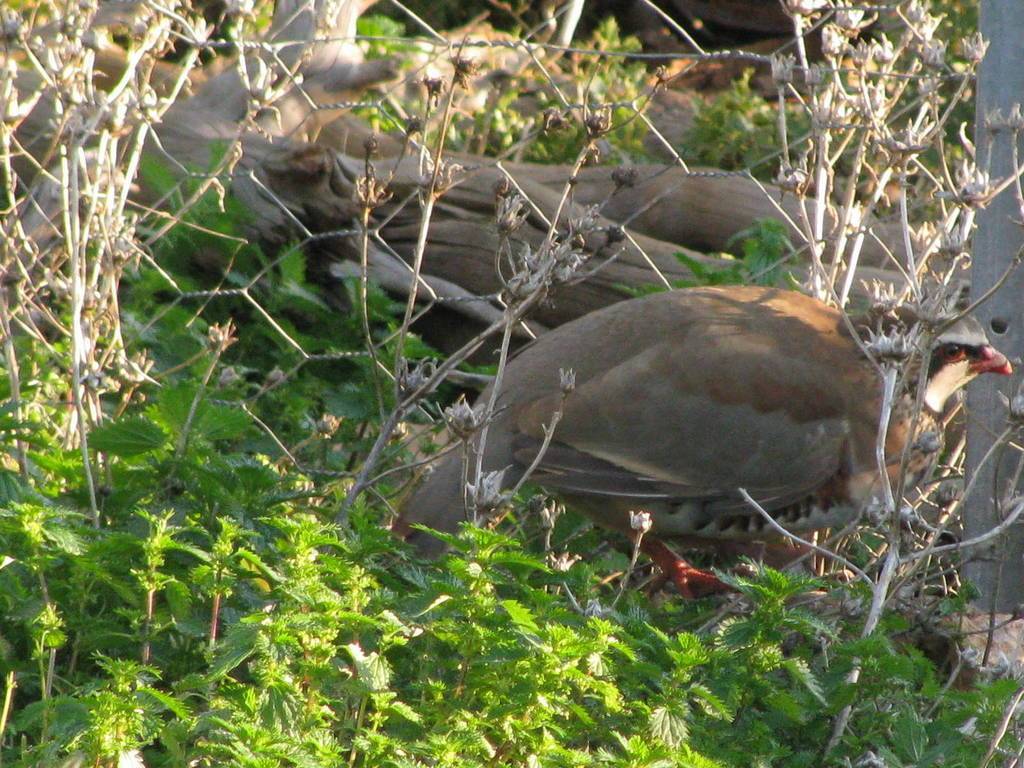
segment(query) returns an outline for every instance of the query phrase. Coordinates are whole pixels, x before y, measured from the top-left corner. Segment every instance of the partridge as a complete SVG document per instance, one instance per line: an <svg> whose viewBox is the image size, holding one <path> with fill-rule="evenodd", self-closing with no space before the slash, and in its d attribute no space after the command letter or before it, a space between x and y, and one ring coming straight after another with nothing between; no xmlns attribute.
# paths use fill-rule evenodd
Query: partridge
<svg viewBox="0 0 1024 768"><path fill-rule="evenodd" d="M534 464L530 481L561 496L602 525L631 535L631 513L646 511L652 527L643 538L645 549L685 594L693 596L716 589L715 578L686 564L660 542L667 538L694 543L729 540L765 540L775 536L763 516L739 495L742 488L783 527L793 532L841 526L853 520L881 488L876 448L882 402L881 377L839 311L797 292L769 288L727 286L677 290L620 302L546 333L508 362L486 439L482 464L484 472L505 470L502 485L509 488ZM924 464L920 436L935 429L948 398L979 373L1011 374L1011 363L989 343L979 323L967 316L943 332L927 357L927 389L913 435L913 399L908 393L895 402L885 444L888 472L895 478L909 440L911 470ZM428 554L439 551L440 542L411 524L452 532L466 518L463 453L450 452L407 498L396 526ZM575 387L566 394L561 383L561 370L575 373ZM545 427L554 421L560 415L549 444L544 449ZM488 388L478 402L490 400Z"/></svg>

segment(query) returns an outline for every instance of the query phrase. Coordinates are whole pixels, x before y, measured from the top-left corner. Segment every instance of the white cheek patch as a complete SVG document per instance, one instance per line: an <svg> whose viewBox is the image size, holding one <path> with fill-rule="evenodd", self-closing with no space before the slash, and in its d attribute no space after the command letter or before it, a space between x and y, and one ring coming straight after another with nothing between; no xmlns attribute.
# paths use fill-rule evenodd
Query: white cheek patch
<svg viewBox="0 0 1024 768"><path fill-rule="evenodd" d="M970 370L970 361L965 359L956 363L948 364L941 368L930 380L926 389L925 402L928 408L937 414L943 411L947 398L975 377Z"/></svg>

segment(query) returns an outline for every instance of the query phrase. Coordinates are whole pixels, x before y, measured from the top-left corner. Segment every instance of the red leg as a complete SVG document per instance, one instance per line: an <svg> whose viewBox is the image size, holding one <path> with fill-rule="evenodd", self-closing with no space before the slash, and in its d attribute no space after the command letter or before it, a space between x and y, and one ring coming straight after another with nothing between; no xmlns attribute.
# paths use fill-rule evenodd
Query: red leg
<svg viewBox="0 0 1024 768"><path fill-rule="evenodd" d="M697 598L712 594L729 591L730 587L721 581L712 573L695 568L670 549L661 541L646 535L641 542L641 551L648 555L667 577L671 579L683 597L690 598Z"/></svg>

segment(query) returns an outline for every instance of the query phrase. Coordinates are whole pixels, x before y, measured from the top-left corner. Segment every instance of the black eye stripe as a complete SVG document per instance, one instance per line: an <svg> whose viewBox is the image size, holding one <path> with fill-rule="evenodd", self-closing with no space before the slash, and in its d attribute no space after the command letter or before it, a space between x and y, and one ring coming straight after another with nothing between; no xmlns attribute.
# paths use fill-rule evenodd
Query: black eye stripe
<svg viewBox="0 0 1024 768"><path fill-rule="evenodd" d="M953 342L949 342L942 345L939 350L942 357L947 360L953 362L970 357L976 357L978 353L977 349L965 344L961 344Z"/></svg>

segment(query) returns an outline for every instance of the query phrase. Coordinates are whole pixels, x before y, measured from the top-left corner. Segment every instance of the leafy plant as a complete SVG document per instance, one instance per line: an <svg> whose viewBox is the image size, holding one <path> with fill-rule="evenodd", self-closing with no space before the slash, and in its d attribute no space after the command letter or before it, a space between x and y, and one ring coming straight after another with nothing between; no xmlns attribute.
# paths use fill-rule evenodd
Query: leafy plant
<svg viewBox="0 0 1024 768"><path fill-rule="evenodd" d="M776 285L789 274L782 272L782 264L794 253L785 225L773 219L762 219L735 235L728 244L731 248L738 245L739 255L723 254L732 261L722 266L710 265L682 252L676 253L676 257L694 276L690 279L671 280L672 289L708 285L732 285L747 284ZM651 284L639 287L620 286L625 292L635 296L646 295L666 290L663 284Z"/></svg>
<svg viewBox="0 0 1024 768"><path fill-rule="evenodd" d="M697 109L692 127L687 133L683 145L677 148L681 156L690 162L728 170L750 169L755 176L764 180L771 180L778 169L777 153L779 149L778 118L778 106L753 90L750 82L754 71L748 69L724 91L712 97L704 99ZM786 108L787 129L791 137L799 137L809 129L809 121L803 110L796 108Z"/></svg>

